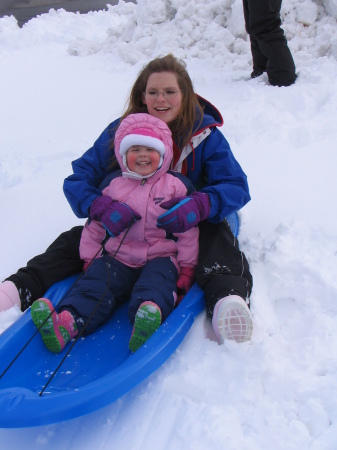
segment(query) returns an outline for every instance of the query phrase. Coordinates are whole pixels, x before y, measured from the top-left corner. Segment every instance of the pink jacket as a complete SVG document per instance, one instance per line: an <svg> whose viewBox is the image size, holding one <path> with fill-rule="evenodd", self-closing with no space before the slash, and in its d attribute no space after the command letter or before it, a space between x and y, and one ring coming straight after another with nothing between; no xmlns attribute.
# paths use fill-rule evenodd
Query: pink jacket
<svg viewBox="0 0 337 450"><path fill-rule="evenodd" d="M116 132L115 141L115 154L123 173L111 181L108 187L103 190L101 194L110 196L114 200L124 202L140 214L142 218L132 225L115 258L130 267L141 267L148 261L158 257L171 257L177 267L193 267L197 264L199 231L198 226L184 233L176 234L178 240L166 237L166 232L156 227L157 217L166 211L159 204L174 197L187 195L188 191L191 187L191 182L185 177L175 172L168 171L173 156L171 132L164 122L144 113L130 115L124 119ZM153 129L165 144L165 153L162 165L154 175L144 180L140 178L133 178L124 165L119 150L121 140L134 129L143 127ZM105 229L100 222L88 220L83 230L80 246L80 258L88 263L98 251L105 236ZM113 255L117 249L125 233L109 239L105 245L105 249L109 254Z"/></svg>

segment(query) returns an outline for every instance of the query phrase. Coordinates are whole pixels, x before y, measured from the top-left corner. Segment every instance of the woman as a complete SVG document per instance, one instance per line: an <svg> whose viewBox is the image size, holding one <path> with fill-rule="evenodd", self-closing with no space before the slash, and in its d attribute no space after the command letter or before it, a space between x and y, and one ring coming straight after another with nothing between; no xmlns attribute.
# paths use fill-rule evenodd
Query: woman
<svg viewBox="0 0 337 450"><path fill-rule="evenodd" d="M219 340L232 339L241 342L251 339L253 325L249 307L252 282L249 265L225 219L227 215L242 208L250 199L246 176L232 154L228 143L218 128L223 122L221 115L214 106L194 93L193 86L184 64L172 55L157 58L146 65L137 78L131 92L127 109L123 116L110 124L87 152L72 164L74 173L64 181L64 192L73 210L78 217L88 217L93 201L102 195L100 185L107 175L119 167L113 156L112 145L120 120L133 113L146 112L168 124L174 140L173 170L180 172L190 179L198 192L189 196L176 198L162 204L163 214L159 216L157 226L169 233L183 232L194 226L199 226L200 234L198 264L196 270L196 280L205 292L207 315L211 318L214 331ZM8 278L0 287L0 306L2 310L16 303L23 311L36 299L42 296L52 284L84 269L78 250L82 227L76 227L62 234L45 252L29 261L27 266Z"/></svg>

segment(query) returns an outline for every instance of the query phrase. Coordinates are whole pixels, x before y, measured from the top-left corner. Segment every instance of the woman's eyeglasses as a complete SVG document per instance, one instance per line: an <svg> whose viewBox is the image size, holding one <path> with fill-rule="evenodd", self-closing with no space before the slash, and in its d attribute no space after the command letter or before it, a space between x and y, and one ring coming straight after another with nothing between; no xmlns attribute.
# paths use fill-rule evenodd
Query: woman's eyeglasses
<svg viewBox="0 0 337 450"><path fill-rule="evenodd" d="M164 98L172 99L173 98L180 92L182 92L182 90L168 89L164 89L163 91L159 91L154 89L152 91L152 89L145 92L144 91L144 96L145 98L154 100L157 99L160 94L162 94Z"/></svg>

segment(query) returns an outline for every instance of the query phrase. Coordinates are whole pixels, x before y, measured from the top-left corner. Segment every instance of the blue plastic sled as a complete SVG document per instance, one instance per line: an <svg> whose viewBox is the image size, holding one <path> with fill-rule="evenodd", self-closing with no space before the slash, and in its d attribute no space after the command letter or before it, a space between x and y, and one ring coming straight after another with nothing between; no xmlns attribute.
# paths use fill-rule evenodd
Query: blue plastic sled
<svg viewBox="0 0 337 450"><path fill-rule="evenodd" d="M127 316L127 304L122 305L107 323L91 335L78 341L41 396L39 395L64 356L65 351L55 355L46 349L38 333L6 372L6 370L16 356L35 333L36 329L31 319L30 308L11 326L0 336L0 375L4 374L0 379L0 428L18 428L40 426L68 420L93 412L111 403L132 389L162 365L181 343L193 323L194 319L204 308L204 293L195 283L180 304L160 327L142 347L134 353L129 352L128 344L132 329ZM76 275L54 285L45 295L56 305L63 297L75 280ZM237 214L231 226L234 232L233 225L239 227Z"/></svg>

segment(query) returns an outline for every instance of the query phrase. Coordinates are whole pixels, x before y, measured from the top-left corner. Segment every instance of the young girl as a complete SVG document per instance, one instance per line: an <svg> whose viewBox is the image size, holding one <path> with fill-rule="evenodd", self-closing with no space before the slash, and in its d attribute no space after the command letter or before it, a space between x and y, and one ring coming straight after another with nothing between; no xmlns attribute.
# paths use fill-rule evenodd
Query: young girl
<svg viewBox="0 0 337 450"><path fill-rule="evenodd" d="M192 83L184 64L172 55L151 60L140 73L132 89L127 109L123 117L133 113L146 112L168 124L173 136L174 146L173 169L185 174L192 182L198 192L183 199L172 200L175 204L166 216L163 208L164 215L157 224L168 232L173 224L175 233L185 230L188 225L195 226L200 220L199 259L196 271L196 280L205 292L207 316L211 318L214 331L219 340L232 339L241 342L251 339L253 325L249 307L252 284L252 277L246 257L240 250L238 242L232 234L226 220L227 215L242 208L250 199L247 177L234 157L227 141L218 128L224 124L221 115L213 105L195 94ZM62 234L44 253L34 258L14 275L10 276L0 290L0 304L8 298L14 303L21 304L22 311L30 306L33 300L41 296L54 283L83 269L83 262L80 258L78 248L82 227L76 227ZM80 217L87 217L92 202L101 195L100 183L112 170L110 146L121 119L117 119L108 126L90 149L80 158L73 162L74 175L65 181L64 190L75 213ZM77 182L76 194L67 188L72 178ZM188 208L196 220L189 223L184 219ZM168 207L164 201L162 206Z"/></svg>
<svg viewBox="0 0 337 450"><path fill-rule="evenodd" d="M50 300L41 298L33 303L31 312L34 323L39 329L46 347L53 352L60 352L85 324L83 335L88 335L109 319L117 307L129 299L129 318L134 327L129 346L132 351L137 350L161 324L174 308L177 300L177 286L187 292L193 281L195 266L197 262L199 229L194 227L176 237L157 227L157 218L161 211L160 203L180 195L187 195L195 191L191 182L181 174L168 171L173 157L171 132L163 121L147 114L141 113L127 116L121 123L115 135L115 154L122 171L112 173L109 184L90 206L90 217L83 230L80 245L80 255L88 269L63 301L58 313L54 311ZM108 238L102 247L107 232ZM97 259L90 264L97 254ZM94 315L88 320L94 310Z"/></svg>

